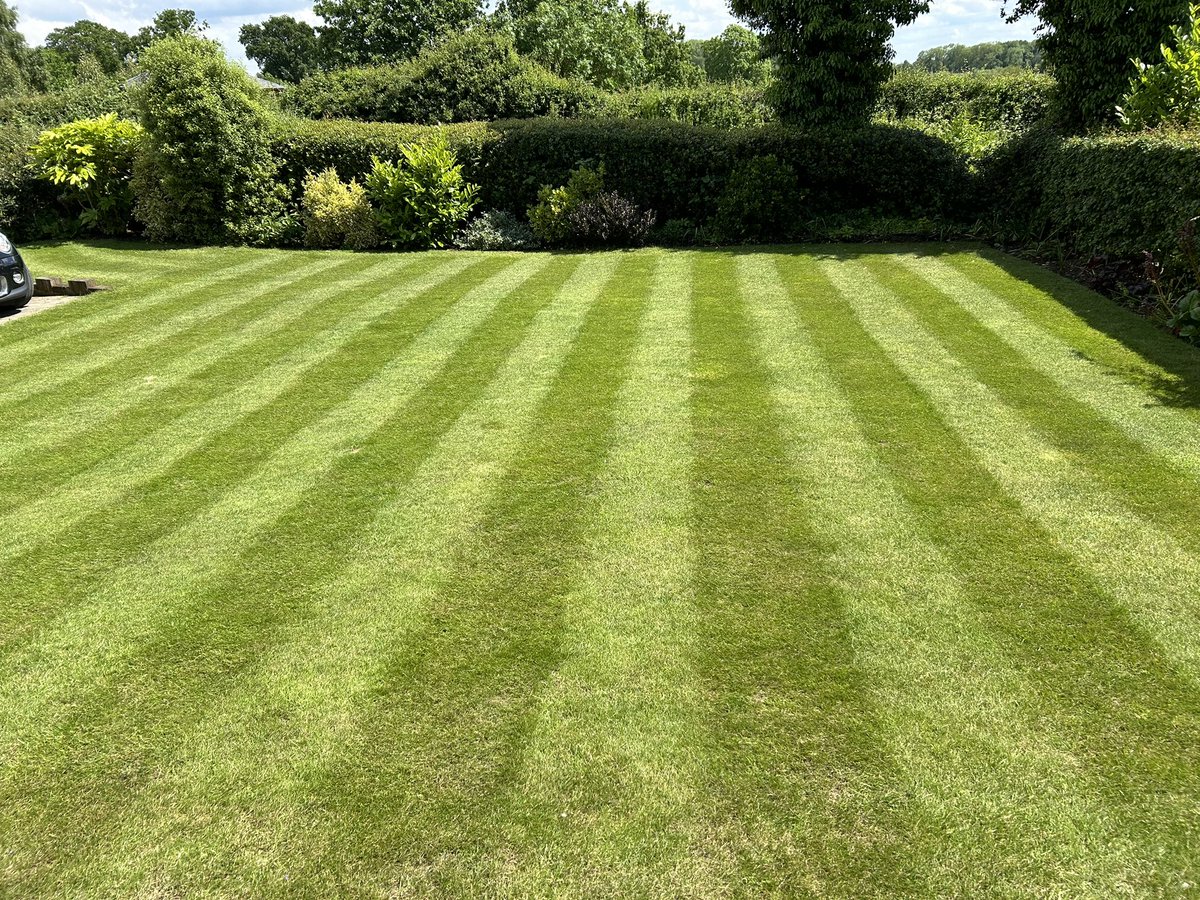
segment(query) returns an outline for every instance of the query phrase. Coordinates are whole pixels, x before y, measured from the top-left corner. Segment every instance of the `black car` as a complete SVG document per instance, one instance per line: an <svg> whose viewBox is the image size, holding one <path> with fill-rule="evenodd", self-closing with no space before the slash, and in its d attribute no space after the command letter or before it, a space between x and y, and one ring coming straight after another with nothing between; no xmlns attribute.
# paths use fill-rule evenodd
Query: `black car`
<svg viewBox="0 0 1200 900"><path fill-rule="evenodd" d="M0 232L0 312L16 310L26 305L33 296L33 280L28 269L20 255L9 239Z"/></svg>

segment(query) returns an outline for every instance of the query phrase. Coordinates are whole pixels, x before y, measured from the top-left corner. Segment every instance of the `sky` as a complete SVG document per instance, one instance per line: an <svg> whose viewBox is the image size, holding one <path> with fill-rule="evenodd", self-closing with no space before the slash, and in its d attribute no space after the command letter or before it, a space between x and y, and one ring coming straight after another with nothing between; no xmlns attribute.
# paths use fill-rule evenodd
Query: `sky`
<svg viewBox="0 0 1200 900"><path fill-rule="evenodd" d="M285 14L317 24L310 5L291 5L298 0L98 0L15 0L20 18L19 27L31 45L40 44L50 30L85 18L131 33L150 21L157 11L170 5L193 9L210 25L209 35L221 41L230 57L245 64L245 58L237 38L240 24L261 21L275 14ZM931 10L913 24L898 30L893 42L897 61L912 60L923 49L951 43L971 44L985 41L1031 39L1035 21L1028 19L1011 26L1003 21L1001 0L931 0ZM669 13L675 21L684 25L689 38L709 38L734 21L724 0L652 0L651 4Z"/></svg>

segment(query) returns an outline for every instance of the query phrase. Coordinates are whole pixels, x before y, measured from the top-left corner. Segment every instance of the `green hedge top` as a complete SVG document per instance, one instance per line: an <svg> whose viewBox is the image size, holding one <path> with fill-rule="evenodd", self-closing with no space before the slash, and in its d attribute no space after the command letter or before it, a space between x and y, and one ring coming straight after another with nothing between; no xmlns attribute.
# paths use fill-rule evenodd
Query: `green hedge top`
<svg viewBox="0 0 1200 900"><path fill-rule="evenodd" d="M963 212L967 175L964 165L945 142L915 130L878 124L853 130L807 132L775 126L728 130L661 121L535 119L452 125L444 129L471 179L482 186L484 204L523 215L542 185L563 184L573 167L604 164L607 186L656 211L661 221L679 217L701 222L711 217L730 173L739 162L772 154L795 169L801 188L801 216L811 219L866 213L883 216L955 216ZM274 149L290 187L297 192L304 173L335 165L342 177L361 177L368 171L372 155L395 159L399 145L429 135L431 127L290 119L278 123Z"/></svg>
<svg viewBox="0 0 1200 900"><path fill-rule="evenodd" d="M917 70L902 70L883 85L877 111L883 118L891 120L913 118L929 121L950 121L964 114L974 123L997 129L1024 130L1044 119L1050 107L1056 82L1051 76L1026 70L996 70L966 73L930 73Z"/></svg>

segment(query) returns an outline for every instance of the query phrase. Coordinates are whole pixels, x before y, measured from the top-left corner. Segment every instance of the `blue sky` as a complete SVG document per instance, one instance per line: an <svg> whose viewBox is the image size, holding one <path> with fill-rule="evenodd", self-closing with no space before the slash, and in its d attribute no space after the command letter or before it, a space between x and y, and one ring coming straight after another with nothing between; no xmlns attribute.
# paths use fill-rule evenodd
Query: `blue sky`
<svg viewBox="0 0 1200 900"><path fill-rule="evenodd" d="M195 9L211 25L211 34L222 42L232 58L245 61L236 34L241 23L262 20L274 14L287 14L316 23L309 5L290 5L298 0L126 0L15 0L21 18L20 27L31 44L40 43L51 29L85 18L130 32L147 23L158 9L171 5ZM1027 39L1032 36L1033 20L1008 25L1003 21L1000 0L932 0L931 11L912 25L899 30L893 42L897 60L913 59L920 50L948 43L973 43L995 40ZM725 0L658 0L657 5L686 27L688 37L707 38L719 32L732 21Z"/></svg>

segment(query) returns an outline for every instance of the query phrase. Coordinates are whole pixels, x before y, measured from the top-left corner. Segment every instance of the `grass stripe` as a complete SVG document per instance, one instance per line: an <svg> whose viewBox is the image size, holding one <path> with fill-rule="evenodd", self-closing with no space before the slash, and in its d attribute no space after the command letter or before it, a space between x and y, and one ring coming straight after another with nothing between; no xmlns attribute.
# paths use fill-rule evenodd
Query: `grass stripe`
<svg viewBox="0 0 1200 900"><path fill-rule="evenodd" d="M100 345L90 341L86 346L64 352L61 341L53 355L47 354L35 373L26 378L8 380L0 394L0 409L54 389L97 371L156 343L210 322L223 315L229 314L287 284L296 265L277 261L264 269L255 271L254 287L249 290L221 290L226 281L231 285L241 281L242 277L222 279L195 292L199 297L208 297L192 305L184 311L159 321L152 327L125 332L121 339ZM323 266L319 259L302 268L304 272L315 271ZM216 293L216 298L207 295L211 292Z"/></svg>
<svg viewBox="0 0 1200 900"><path fill-rule="evenodd" d="M1196 557L1128 509L1085 472L1036 436L1022 418L973 377L909 314L899 299L858 263L826 262L825 273L888 355L931 399L993 475L1089 572L1157 637L1163 651L1195 679L1200 678L1200 656L1194 599L1200 595L1200 570Z"/></svg>
<svg viewBox="0 0 1200 900"><path fill-rule="evenodd" d="M210 735L224 749L221 754L190 757L160 795L183 796L196 805L188 820L207 824L203 836L182 833L168 810L159 810L166 839L186 848L198 840L221 850L215 866L229 865L230 856L256 855L258 840L283 828L276 850L281 865L259 871L252 892L281 889L283 875L304 864L317 879L345 876L346 865L321 865L322 853L366 854L378 834L324 849L318 828L292 833L328 771L357 749L379 755L414 725L390 731L385 743L360 738L365 706L374 705L391 655L400 651L409 636L429 626L428 616L465 540L470 540L496 490L505 490L503 475L522 452L522 445L593 304L616 270L616 257L585 257L550 306L541 311L478 401L460 417L396 495L377 512L344 570L319 587L320 605L261 664L251 681L217 708L200 727L205 737L193 743L208 748ZM189 793L188 786L206 782L238 785L239 809L235 815L211 816L204 792ZM288 711L274 726L261 721L263 708ZM302 740L289 739L296 722L302 722ZM161 864L174 868L168 853Z"/></svg>
<svg viewBox="0 0 1200 900"><path fill-rule="evenodd" d="M205 341L187 340L187 351L169 360L162 342L147 349L155 355L153 373L143 375L137 380L127 374L88 394L85 402L78 388L93 388L92 379L67 384L76 389L56 404L60 412L47 411L47 397L37 396L34 417L19 424L5 424L6 442L0 449L0 467L18 456L41 455L137 405L152 402L161 394L232 356L244 353L254 342L277 338L278 332L300 317L313 314L315 307L330 301L313 292L305 277L320 268L327 279L335 280L339 291L354 291L386 272L390 278L412 265L414 257L395 263L383 259L365 267L352 260L334 267L319 261L293 271L287 284L264 311L254 308L252 318L244 324L222 323L222 329ZM359 273L351 278L338 278L340 270L353 264Z"/></svg>
<svg viewBox="0 0 1200 900"><path fill-rule="evenodd" d="M830 562L848 606L857 658L866 672L892 752L926 818L925 829L945 834L933 853L915 846L910 865L921 865L935 894L961 896L990 892L1018 894L1035 882L1043 892L1110 896L1123 885L1126 845L1087 786L1070 751L1046 723L1040 698L1008 661L968 601L963 583L947 558L923 536L915 512L900 495L860 429L843 391L797 318L796 307L833 290L809 260L779 259L787 274L786 288L770 257L745 256L739 268L743 293L751 295L761 352L774 377L776 401L817 534L831 549Z"/></svg>
<svg viewBox="0 0 1200 900"><path fill-rule="evenodd" d="M1183 544L1200 537L1200 527L1188 498L1200 485L1164 455L1155 454L1050 377L1032 367L1024 356L986 327L943 291L911 269L890 261L890 256L870 255L863 260L879 280L888 285L893 292L954 357L968 366L974 377L996 393L997 397L1022 415L1040 435L1071 461L1085 468L1134 511L1168 531Z"/></svg>
<svg viewBox="0 0 1200 900"><path fill-rule="evenodd" d="M80 697L69 725L23 768L14 785L27 804L47 814L64 795L53 791L42 797L47 765L75 784L69 795L88 794L87 811L75 811L50 846L38 839L35 823L15 813L7 817L6 829L25 832L30 855L60 851L79 861L113 853L98 846L130 837L104 825L116 817L134 825L139 839L160 820L154 799L162 786L154 784L164 769L186 768L188 753L215 708L230 710L229 701L245 701L251 721L247 735L221 735L218 739L226 750L249 742L288 743L287 721L275 719L253 691L261 662L278 657L286 641L306 632L308 621L326 613L324 589L367 533L377 511L395 498L446 432L477 399L520 340L535 315L556 294L576 266L575 259L560 256L514 294L461 347L445 370L354 454L344 454L300 504L241 550L238 564L226 576L207 585L139 644L136 660ZM113 784L102 773L118 769L127 775ZM27 857L20 866L27 872L36 871L36 863ZM287 565L279 563L280 547L288 548ZM129 697L130 672L140 688Z"/></svg>
<svg viewBox="0 0 1200 900"><path fill-rule="evenodd" d="M60 718L63 701L78 689L117 667L136 645L137 638L153 630L191 591L225 572L235 563L240 546L284 515L343 452L353 451L441 369L455 350L500 302L547 262L547 257L531 257L514 263L463 299L451 312L329 414L291 439L248 479L197 516L163 537L136 559L114 572L84 604L70 610L33 644L10 655L0 686L0 708L19 710L0 739L0 746L28 744ZM113 635L107 644L97 647L93 639L101 630ZM205 547L203 556L195 554L195 547Z"/></svg>
<svg viewBox="0 0 1200 900"><path fill-rule="evenodd" d="M756 352L744 296L738 292L734 255L708 252L700 257L695 276L693 402L697 460L692 478L699 635L694 665L707 701L709 738L702 749L706 767L698 789L710 798L704 851L721 865L740 894L782 896L908 894L922 890L921 872L907 865L913 812L884 741L863 672L856 665L847 609L824 559L826 548L814 535L804 497L800 496L771 393L771 381Z"/></svg>
<svg viewBox="0 0 1200 900"><path fill-rule="evenodd" d="M1093 361L1081 356L1071 344L1038 326L1002 295L938 258L903 255L894 258L900 263L932 283L967 310L998 338L1022 355L1034 369L1043 374L1149 450L1172 462L1195 477L1200 475L1200 423L1176 410L1155 403L1147 393Z"/></svg>
<svg viewBox="0 0 1200 900"><path fill-rule="evenodd" d="M692 554L688 480L691 468L689 388L691 260L687 255L659 253L637 349L618 399L613 444L596 487L586 499L586 547L564 604L563 660L537 705L522 772L514 781L519 826L507 825L512 848L494 877L511 896L594 895L656 896L712 893L720 880L693 856L695 816L703 801L696 793L696 718L702 705L688 666L696 612L691 598Z"/></svg>
<svg viewBox="0 0 1200 900"><path fill-rule="evenodd" d="M169 316L164 319L162 307L169 311L178 306L194 315L204 315L214 291L234 286L248 278L273 270L283 262L278 255L259 252L236 264L224 267L218 277L204 270L185 280L174 277L160 287L136 291L131 299L122 290L80 299L57 309L6 327L0 336L16 335L0 346L0 377L20 364L28 365L28 357L53 351L60 355L71 351L68 341L86 339L89 346L98 347L106 340L129 340L128 318L155 313L155 322L171 321ZM8 384L25 382L18 377Z"/></svg>
<svg viewBox="0 0 1200 900"><path fill-rule="evenodd" d="M0 562L28 552L78 523L83 517L115 503L148 480L164 472L181 458L204 444L215 433L268 406L316 363L339 351L352 337L399 300L416 298L464 270L470 262L461 258L367 305L325 335L324 339L296 350L254 380L176 420L130 447L127 451L74 478L51 493L38 497L0 519L0 531L13 536L0 547Z"/></svg>

